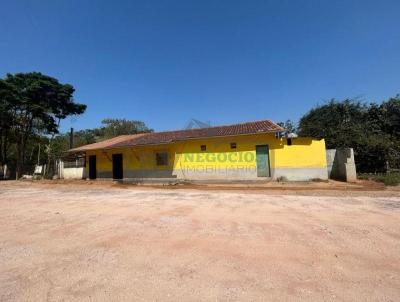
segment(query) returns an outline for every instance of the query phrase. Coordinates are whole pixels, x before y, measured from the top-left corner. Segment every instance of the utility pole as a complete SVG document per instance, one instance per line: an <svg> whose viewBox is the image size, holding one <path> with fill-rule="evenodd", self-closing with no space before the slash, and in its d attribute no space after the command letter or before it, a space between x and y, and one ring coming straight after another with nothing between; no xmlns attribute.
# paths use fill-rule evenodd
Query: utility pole
<svg viewBox="0 0 400 302"><path fill-rule="evenodd" d="M74 144L74 130L71 126L70 131L70 149L72 149Z"/></svg>

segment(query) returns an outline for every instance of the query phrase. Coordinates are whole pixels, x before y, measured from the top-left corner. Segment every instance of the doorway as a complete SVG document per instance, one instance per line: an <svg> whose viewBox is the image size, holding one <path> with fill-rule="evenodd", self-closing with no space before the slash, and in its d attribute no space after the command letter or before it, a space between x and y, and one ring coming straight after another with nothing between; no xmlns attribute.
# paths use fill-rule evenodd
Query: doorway
<svg viewBox="0 0 400 302"><path fill-rule="evenodd" d="M97 155L90 155L89 158L89 179L96 179L97 177L96 157L96 156Z"/></svg>
<svg viewBox="0 0 400 302"><path fill-rule="evenodd" d="M123 159L122 154L113 154L112 157L113 175L113 179L123 179Z"/></svg>
<svg viewBox="0 0 400 302"><path fill-rule="evenodd" d="M257 177L270 177L270 172L269 153L269 149L268 145L257 145L256 148L256 153L257 173Z"/></svg>

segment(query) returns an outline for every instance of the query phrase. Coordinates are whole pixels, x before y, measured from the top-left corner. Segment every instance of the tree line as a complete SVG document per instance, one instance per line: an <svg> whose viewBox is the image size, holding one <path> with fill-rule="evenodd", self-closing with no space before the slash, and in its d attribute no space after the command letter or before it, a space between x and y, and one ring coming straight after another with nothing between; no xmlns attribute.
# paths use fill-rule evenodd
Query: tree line
<svg viewBox="0 0 400 302"><path fill-rule="evenodd" d="M60 122L69 116L80 115L86 111L86 105L76 102L73 96L75 90L72 85L60 83L57 79L37 72L25 73L7 74L0 82L0 167L7 166L12 176L18 178L25 173L32 174L35 164L46 164L47 169L46 174L50 177L56 160L62 157L70 147L70 138L69 133L59 133ZM358 172L385 172L389 169L400 169L400 96L398 95L380 103L366 103L354 99L332 100L324 104L316 106L301 117L297 126L289 120L285 123L281 123L288 132L294 132L301 136L307 136L326 139L327 148L354 147L357 168ZM144 122L136 120L116 119L102 119L101 127L77 131L74 135L74 147L96 142L123 134L132 134L152 131Z"/></svg>
<svg viewBox="0 0 400 302"><path fill-rule="evenodd" d="M133 120L109 118L106 118L101 121L101 126L93 129L86 129L73 132L72 136L72 146L70 145L71 141L71 133L65 133L57 135L52 142L53 146L53 151L51 155L52 159L60 159L70 147L74 148L85 145L94 143L121 135L125 135L150 132L154 132L152 128L147 127L145 123L137 120Z"/></svg>
<svg viewBox="0 0 400 302"><path fill-rule="evenodd" d="M87 106L83 104L76 102L73 96L75 89L71 84L63 84L56 79L38 72L25 73L7 74L0 82L0 172L4 173L6 166L11 177L20 178L24 173L32 174L36 164L46 164L45 174L50 178L54 172L56 160L62 157L69 148L69 134L59 134L60 122L67 117L84 114ZM79 131L74 135L75 139L74 147L95 142L123 134L128 134L153 131L140 121L131 121L123 119L103 119L101 127L93 129Z"/></svg>
<svg viewBox="0 0 400 302"><path fill-rule="evenodd" d="M392 169L398 170L400 167L400 96L398 95L380 103L367 103L352 99L347 99L340 101L333 99L326 103L315 107L301 117L297 127L289 120L281 124L287 129L298 134L300 136L306 136L325 139L327 148L332 149L344 147L352 147L354 150L357 172L364 173L373 173L386 172Z"/></svg>
<svg viewBox="0 0 400 302"><path fill-rule="evenodd" d="M34 143L43 139L43 136L52 136L57 135L60 121L68 116L81 114L86 110L86 105L75 102L73 98L74 89L72 85L68 84L62 84L56 79L37 72L27 73L7 74L5 78L0 80L0 162L4 165L8 165L13 166L17 178L21 176L25 171L27 159L32 157Z"/></svg>

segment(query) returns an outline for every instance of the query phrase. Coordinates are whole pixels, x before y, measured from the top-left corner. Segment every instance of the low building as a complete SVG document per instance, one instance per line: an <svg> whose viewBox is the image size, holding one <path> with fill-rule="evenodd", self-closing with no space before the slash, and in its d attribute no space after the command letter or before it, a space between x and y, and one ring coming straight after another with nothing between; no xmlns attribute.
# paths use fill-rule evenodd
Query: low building
<svg viewBox="0 0 400 302"><path fill-rule="evenodd" d="M295 138L287 138L280 135L284 129L269 120L264 120L225 126L221 126L197 129L125 135L96 143L69 150L69 156L85 157L85 177L91 179L119 179L129 181L157 180L220 181L246 181L280 179L299 181L318 179L327 180L327 170L325 144L324 140L303 137Z"/></svg>

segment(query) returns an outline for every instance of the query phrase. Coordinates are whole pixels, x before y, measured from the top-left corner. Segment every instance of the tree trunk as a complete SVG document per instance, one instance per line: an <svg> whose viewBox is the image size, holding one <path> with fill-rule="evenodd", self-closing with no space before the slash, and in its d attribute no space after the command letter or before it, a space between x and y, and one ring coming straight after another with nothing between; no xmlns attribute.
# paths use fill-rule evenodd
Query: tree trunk
<svg viewBox="0 0 400 302"><path fill-rule="evenodd" d="M16 146L17 151L16 164L16 180L17 180L22 177L24 171L25 153L26 144L27 140L27 136L22 137Z"/></svg>
<svg viewBox="0 0 400 302"><path fill-rule="evenodd" d="M18 180L22 175L22 165L23 167L22 160L22 148L20 144L18 142L16 148L17 149L16 156L16 180Z"/></svg>
<svg viewBox="0 0 400 302"><path fill-rule="evenodd" d="M47 152L47 166L45 170L44 171L44 176L50 177L49 176L51 167L52 149L52 145L56 134L54 132L49 140ZM58 119L57 123L57 127L59 127L61 119Z"/></svg>
<svg viewBox="0 0 400 302"><path fill-rule="evenodd" d="M7 154L8 148L8 139L7 130L3 130L1 131L0 142L0 163L4 166L6 166L8 162L8 158Z"/></svg>
<svg viewBox="0 0 400 302"><path fill-rule="evenodd" d="M7 177L8 169L7 164L3 164L2 168L3 170L3 179L7 179Z"/></svg>

